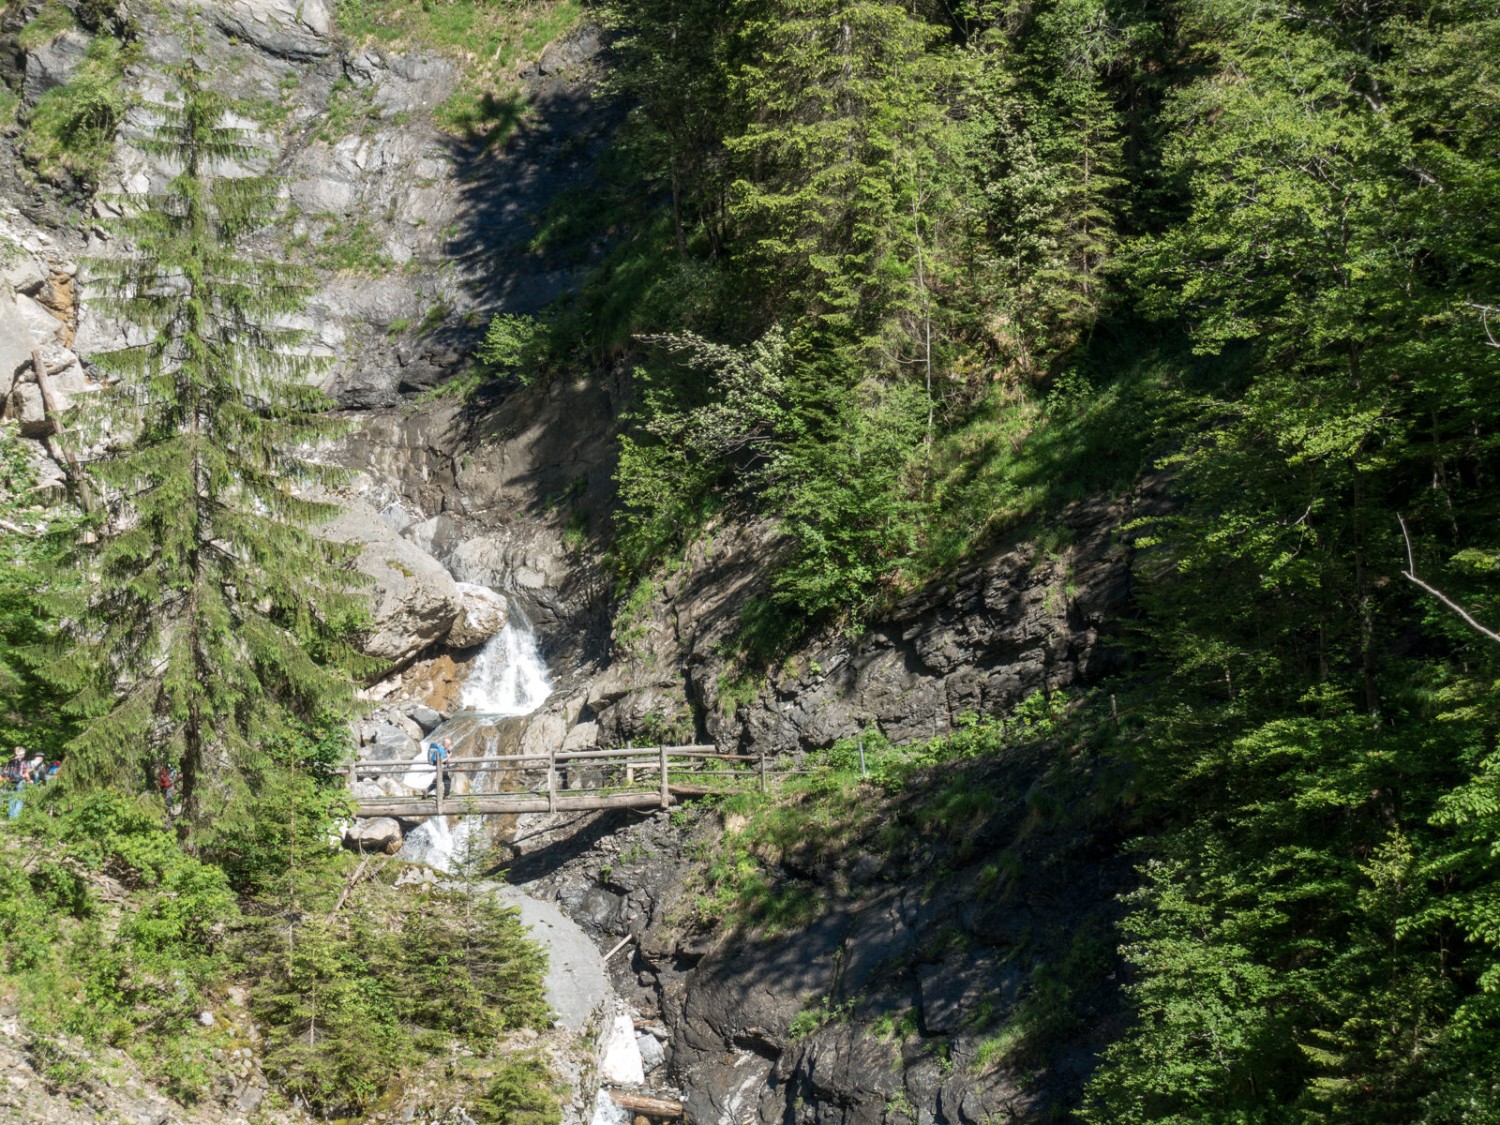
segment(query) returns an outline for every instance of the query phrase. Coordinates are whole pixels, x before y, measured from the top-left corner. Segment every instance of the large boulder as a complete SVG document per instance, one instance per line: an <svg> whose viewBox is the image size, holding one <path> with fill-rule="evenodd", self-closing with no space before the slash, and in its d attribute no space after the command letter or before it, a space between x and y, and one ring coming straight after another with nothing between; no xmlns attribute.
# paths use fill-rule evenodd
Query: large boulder
<svg viewBox="0 0 1500 1125"><path fill-rule="evenodd" d="M373 580L369 593L369 606L373 621L361 644L362 652L382 662L388 671L405 666L426 648L448 635L462 607L462 598L455 582L441 564L399 536L372 506L356 501L343 501L341 513L319 530L328 541L358 546L357 567Z"/></svg>
<svg viewBox="0 0 1500 1125"><path fill-rule="evenodd" d="M345 842L354 850L364 853L377 852L392 854L399 850L403 838L400 825L394 818L381 817L377 818L362 818L352 821L346 829L344 835Z"/></svg>
<svg viewBox="0 0 1500 1125"><path fill-rule="evenodd" d="M461 649L481 644L500 633L507 621L508 605L505 598L487 587L460 581L457 586L461 599L461 609L445 642L452 648Z"/></svg>

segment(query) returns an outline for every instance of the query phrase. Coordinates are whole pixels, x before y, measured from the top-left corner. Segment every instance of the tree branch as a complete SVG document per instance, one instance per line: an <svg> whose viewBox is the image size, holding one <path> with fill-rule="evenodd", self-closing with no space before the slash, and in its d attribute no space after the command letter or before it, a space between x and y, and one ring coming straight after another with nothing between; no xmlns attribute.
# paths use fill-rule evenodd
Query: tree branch
<svg viewBox="0 0 1500 1125"><path fill-rule="evenodd" d="M1406 545L1408 558L1408 569L1402 574L1419 587L1435 597L1452 610L1464 621L1475 630L1491 640L1500 643L1500 635L1482 625L1457 603L1437 589L1416 576L1412 543L1403 517L1398 514L1398 521L1402 529Z"/></svg>

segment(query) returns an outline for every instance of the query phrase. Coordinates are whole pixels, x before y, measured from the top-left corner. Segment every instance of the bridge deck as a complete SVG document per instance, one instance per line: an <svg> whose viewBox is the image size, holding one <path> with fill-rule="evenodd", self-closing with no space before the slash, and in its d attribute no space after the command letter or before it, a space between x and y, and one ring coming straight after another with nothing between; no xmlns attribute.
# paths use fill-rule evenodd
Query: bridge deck
<svg viewBox="0 0 1500 1125"><path fill-rule="evenodd" d="M687 798L767 787L767 761L762 757L722 754L710 746L613 749L451 760L441 771L447 775L505 773L514 789L502 792L455 792L439 797L434 786L431 795L364 797L355 800L354 815L359 818L380 817L415 818L442 815L496 815L655 807L666 808ZM428 766L406 762L354 762L347 768L351 790L358 778L433 770Z"/></svg>

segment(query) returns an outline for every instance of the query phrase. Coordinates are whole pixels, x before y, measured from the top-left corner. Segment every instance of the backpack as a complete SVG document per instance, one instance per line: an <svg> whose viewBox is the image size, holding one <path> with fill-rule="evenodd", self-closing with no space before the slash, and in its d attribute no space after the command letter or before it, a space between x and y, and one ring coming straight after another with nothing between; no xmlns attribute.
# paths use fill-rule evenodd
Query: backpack
<svg viewBox="0 0 1500 1125"><path fill-rule="evenodd" d="M441 763L445 764L449 756L448 751L439 743L434 743L429 746L428 760L431 765L436 766Z"/></svg>

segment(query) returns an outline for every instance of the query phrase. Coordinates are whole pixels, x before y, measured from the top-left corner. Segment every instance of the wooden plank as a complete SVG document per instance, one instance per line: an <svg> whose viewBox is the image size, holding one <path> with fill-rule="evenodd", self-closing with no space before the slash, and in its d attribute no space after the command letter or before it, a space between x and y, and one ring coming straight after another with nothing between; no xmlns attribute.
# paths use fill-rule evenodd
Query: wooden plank
<svg viewBox="0 0 1500 1125"><path fill-rule="evenodd" d="M657 1098L610 1089L609 1096L622 1108L630 1112L652 1117L678 1118L683 1116L684 1108L681 1102L665 1099Z"/></svg>
<svg viewBox="0 0 1500 1125"><path fill-rule="evenodd" d="M450 798L445 807L445 814L453 816L533 813L600 810L618 808L660 807L660 795L655 791L642 791L636 793L590 796L558 796L554 811L545 797L519 797L507 795L479 796L466 795L462 798ZM354 813L355 817L420 817L437 815L436 801L425 798L359 800ZM710 790L686 795L706 795Z"/></svg>

